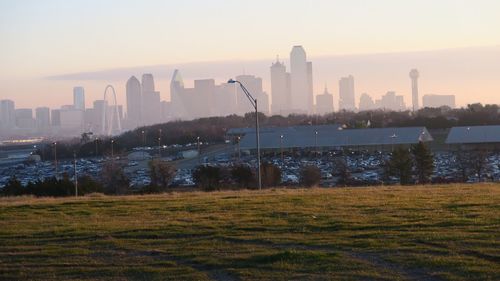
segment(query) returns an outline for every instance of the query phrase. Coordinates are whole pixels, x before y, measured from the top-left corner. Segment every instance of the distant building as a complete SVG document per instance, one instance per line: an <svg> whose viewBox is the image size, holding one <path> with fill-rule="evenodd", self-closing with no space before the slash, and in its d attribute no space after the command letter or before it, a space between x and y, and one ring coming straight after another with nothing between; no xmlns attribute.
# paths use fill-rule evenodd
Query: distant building
<svg viewBox="0 0 500 281"><path fill-rule="evenodd" d="M1 100L0 103L0 128L5 130L9 130L14 128L16 126L15 105L14 101L10 100Z"/></svg>
<svg viewBox="0 0 500 281"><path fill-rule="evenodd" d="M127 126L130 130L137 127L143 125L142 114L142 101L141 88L141 84L138 79L134 76L130 77L126 84L126 89L127 111Z"/></svg>
<svg viewBox="0 0 500 281"><path fill-rule="evenodd" d="M43 133L47 133L49 131L50 127L50 109L47 107L39 107L35 109L35 113L36 127L38 131L39 132Z"/></svg>
<svg viewBox="0 0 500 281"><path fill-rule="evenodd" d="M85 110L85 97L84 88L79 86L73 88L73 105L75 109L80 110Z"/></svg>
<svg viewBox="0 0 500 281"><path fill-rule="evenodd" d="M364 111L373 110L376 108L375 103L372 98L368 94L364 93L360 95L359 110L360 111Z"/></svg>
<svg viewBox="0 0 500 281"><path fill-rule="evenodd" d="M347 77L342 77L339 81L339 110L356 111L355 102L354 76L350 75Z"/></svg>
<svg viewBox="0 0 500 281"><path fill-rule="evenodd" d="M236 94L237 96L236 87L237 85L233 83L223 83L216 86L214 99L215 103L215 115L221 116L225 116L233 114L237 112L237 99Z"/></svg>
<svg viewBox="0 0 500 281"><path fill-rule="evenodd" d="M290 56L290 62L291 70L290 74L291 92L291 110L295 112L306 113L313 113L313 102L312 63L308 62L304 48L301 46L293 46Z"/></svg>
<svg viewBox="0 0 500 281"><path fill-rule="evenodd" d="M419 102L418 83L419 73L417 69L412 69L409 74L410 78L411 78L412 92L412 101L413 111L417 111L419 108Z"/></svg>
<svg viewBox="0 0 500 281"><path fill-rule="evenodd" d="M392 91L388 91L385 95L381 97L381 99L376 101L376 107L378 108L395 111L402 111L406 110L406 106L404 102L404 97L400 95L396 95L396 93Z"/></svg>
<svg viewBox="0 0 500 281"><path fill-rule="evenodd" d="M93 107L94 117L89 120L91 125L90 127L92 132L98 133L102 132L105 128L105 112L108 105L107 101L103 100L95 100L93 103Z"/></svg>
<svg viewBox="0 0 500 281"><path fill-rule="evenodd" d="M33 110L29 108L24 108L20 109L15 109L16 127L20 129L32 129L35 127L35 123L33 117Z"/></svg>
<svg viewBox="0 0 500 281"><path fill-rule="evenodd" d="M84 111L69 107L62 107L60 111L60 125L61 129L67 132L75 133L79 133L83 131L84 121Z"/></svg>
<svg viewBox="0 0 500 281"><path fill-rule="evenodd" d="M193 113L196 114L192 117L203 117L214 116L214 112L215 102L214 100L215 96L215 79L200 79L194 81L194 89L196 97L196 101L193 101L196 108Z"/></svg>
<svg viewBox="0 0 500 281"><path fill-rule="evenodd" d="M269 114L269 98L267 94L263 90L262 82L262 78L256 77L253 75L240 75L235 77L237 81L240 81L250 93L252 96L258 100L258 111L267 115ZM248 99L239 85L236 89L237 94L236 95L237 99L238 113L243 114L254 111L254 110Z"/></svg>
<svg viewBox="0 0 500 281"><path fill-rule="evenodd" d="M286 72L286 68L283 62L280 62L278 58L275 63L273 63L270 69L271 73L271 93L272 99L271 110L272 114L286 115L291 113L291 96L290 73Z"/></svg>
<svg viewBox="0 0 500 281"><path fill-rule="evenodd" d="M334 111L333 100L333 95L329 93L327 88L325 85L325 88L324 93L316 96L316 113L319 114L325 114L330 113Z"/></svg>
<svg viewBox="0 0 500 281"><path fill-rule="evenodd" d="M142 77L141 90L142 88L142 117L143 125L151 125L159 122L161 118L161 106L160 93L155 90L154 79L152 74L144 74Z"/></svg>
<svg viewBox="0 0 500 281"><path fill-rule="evenodd" d="M455 96L453 95L424 95L423 98L423 106L426 107L436 108L444 106L447 106L451 108L455 108L456 104L455 103Z"/></svg>
<svg viewBox="0 0 500 281"><path fill-rule="evenodd" d="M61 126L60 109L55 109L51 110L51 126L56 128Z"/></svg>

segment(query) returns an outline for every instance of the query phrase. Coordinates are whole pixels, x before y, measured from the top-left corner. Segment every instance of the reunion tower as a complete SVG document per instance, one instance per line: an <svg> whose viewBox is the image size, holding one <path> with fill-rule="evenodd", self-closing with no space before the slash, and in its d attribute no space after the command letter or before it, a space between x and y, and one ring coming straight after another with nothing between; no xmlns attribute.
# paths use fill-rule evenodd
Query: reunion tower
<svg viewBox="0 0 500 281"><path fill-rule="evenodd" d="M410 77L412 82L412 101L413 111L417 111L419 108L419 102L418 87L418 83L419 73L417 69L412 69L409 74Z"/></svg>

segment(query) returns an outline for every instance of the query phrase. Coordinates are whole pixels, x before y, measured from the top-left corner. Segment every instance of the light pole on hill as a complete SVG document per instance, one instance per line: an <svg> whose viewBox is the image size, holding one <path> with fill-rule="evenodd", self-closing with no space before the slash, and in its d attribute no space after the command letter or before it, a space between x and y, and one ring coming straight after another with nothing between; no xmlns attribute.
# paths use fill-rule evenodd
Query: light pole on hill
<svg viewBox="0 0 500 281"><path fill-rule="evenodd" d="M58 169L57 152L57 142L55 142L53 143L54 147L54 157L55 173L55 177L57 181L58 178Z"/></svg>
<svg viewBox="0 0 500 281"><path fill-rule="evenodd" d="M260 140L259 131L258 110L258 104L257 99L252 96L242 83L236 80L231 79L227 82L231 84L232 84L236 83L240 85L241 88L255 110L256 135L256 143L257 155L257 159L258 187L260 191L262 189L261 172L260 150Z"/></svg>

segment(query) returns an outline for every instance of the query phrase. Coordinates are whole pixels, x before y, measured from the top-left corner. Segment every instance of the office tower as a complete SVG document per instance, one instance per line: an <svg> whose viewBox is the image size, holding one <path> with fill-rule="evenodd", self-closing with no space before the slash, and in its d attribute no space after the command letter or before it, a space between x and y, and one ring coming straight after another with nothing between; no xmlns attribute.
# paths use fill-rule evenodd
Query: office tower
<svg viewBox="0 0 500 281"><path fill-rule="evenodd" d="M97 134L102 132L106 129L104 127L103 120L105 120L105 112L108 105L107 101L103 100L96 100L93 102L93 106L94 116L91 122L92 123L91 127L93 132Z"/></svg>
<svg viewBox="0 0 500 281"><path fill-rule="evenodd" d="M143 94L145 92L155 92L155 89L154 78L152 74L143 74L142 77L141 82Z"/></svg>
<svg viewBox="0 0 500 281"><path fill-rule="evenodd" d="M127 113L127 125L130 130L137 127L143 125L142 114L142 103L141 88L141 84L138 79L134 76L130 77L126 84Z"/></svg>
<svg viewBox="0 0 500 281"><path fill-rule="evenodd" d="M51 119L51 126L54 127L60 127L61 125L60 113L60 109L54 109L52 110L51 111L51 115L50 113Z"/></svg>
<svg viewBox="0 0 500 281"><path fill-rule="evenodd" d="M186 118L188 115L186 102L184 98L184 85L182 77L179 70L175 69L171 79L170 88L170 98L172 105L171 104L172 110L172 115L178 118Z"/></svg>
<svg viewBox="0 0 500 281"><path fill-rule="evenodd" d="M413 111L417 111L419 108L419 100L418 87L418 83L419 73L417 69L412 69L409 74L410 78L411 78L412 92L412 101Z"/></svg>
<svg viewBox="0 0 500 281"><path fill-rule="evenodd" d="M80 110L85 110L85 97L84 88L79 86L73 88L73 105L75 109Z"/></svg>
<svg viewBox="0 0 500 281"><path fill-rule="evenodd" d="M452 108L455 108L455 96L453 95L435 95L431 94L433 95L424 95L423 98L423 106L425 107L436 108L440 107L445 106Z"/></svg>
<svg viewBox="0 0 500 281"><path fill-rule="evenodd" d="M214 108L215 83L215 79L200 79L194 81L194 89L196 97L196 101L193 101L196 106L194 111L195 117L204 117L213 116Z"/></svg>
<svg viewBox="0 0 500 281"><path fill-rule="evenodd" d="M43 133L48 132L48 131L50 127L50 109L47 107L39 107L35 109L35 113L36 127L38 131Z"/></svg>
<svg viewBox="0 0 500 281"><path fill-rule="evenodd" d="M286 72L286 68L284 64L277 58L276 62L271 65L271 93L272 99L271 110L272 114L286 115L290 113L291 105L291 95L290 74Z"/></svg>
<svg viewBox="0 0 500 281"><path fill-rule="evenodd" d="M84 128L84 111L77 109L72 106L66 105L68 106L62 106L60 110L60 128L66 132L71 133L81 133Z"/></svg>
<svg viewBox="0 0 500 281"><path fill-rule="evenodd" d="M355 106L355 97L354 82L354 78L351 74L347 77L342 77L339 81L339 110L355 111L356 107Z"/></svg>
<svg viewBox="0 0 500 281"><path fill-rule="evenodd" d="M23 108L21 109L15 109L15 113L16 127L22 129L33 129L35 124L33 117L33 113L32 109L28 108Z"/></svg>
<svg viewBox="0 0 500 281"><path fill-rule="evenodd" d="M406 110L406 106L404 102L404 97L400 95L396 95L395 91L390 91L385 94L385 95L381 97L381 99L376 101L376 107L388 110L397 111L401 111Z"/></svg>
<svg viewBox="0 0 500 281"><path fill-rule="evenodd" d="M324 93L316 96L316 113L319 114L325 114L330 113L334 111L333 100L333 95L329 93L327 88L325 85Z"/></svg>
<svg viewBox="0 0 500 281"><path fill-rule="evenodd" d="M312 113L313 111L312 75L312 64L307 60L305 51L302 46L293 46L290 56L291 75L290 73L291 85L291 109L297 112Z"/></svg>
<svg viewBox="0 0 500 281"><path fill-rule="evenodd" d="M236 77L236 80L241 82L250 93L258 102L258 110L262 113L268 115L269 113L269 99L267 94L263 90L262 83L262 79L253 75L240 75ZM236 89L236 95L238 107L238 113L243 114L254 111L254 109L246 96L239 85Z"/></svg>
<svg viewBox="0 0 500 281"><path fill-rule="evenodd" d="M215 91L215 99L214 97L216 115L221 116L225 116L237 113L237 97L236 86L240 87L234 83L222 83L224 84L217 85Z"/></svg>
<svg viewBox="0 0 500 281"><path fill-rule="evenodd" d="M161 118L161 106L160 93L155 91L154 79L152 74L144 74L142 77L142 119L144 125L151 125L159 122Z"/></svg>
<svg viewBox="0 0 500 281"><path fill-rule="evenodd" d="M308 101L307 106L308 104L308 111L311 115L314 111L314 104L313 85L313 75L312 62L307 62L307 74L308 92L307 97Z"/></svg>
<svg viewBox="0 0 500 281"><path fill-rule="evenodd" d="M375 108L375 104L372 98L368 94L364 93L360 95L359 110L359 111L363 111L374 110Z"/></svg>
<svg viewBox="0 0 500 281"><path fill-rule="evenodd" d="M0 103L0 120L1 124L0 128L4 128L2 129L7 130L13 129L16 125L15 110L15 105L14 101L10 100L1 100Z"/></svg>

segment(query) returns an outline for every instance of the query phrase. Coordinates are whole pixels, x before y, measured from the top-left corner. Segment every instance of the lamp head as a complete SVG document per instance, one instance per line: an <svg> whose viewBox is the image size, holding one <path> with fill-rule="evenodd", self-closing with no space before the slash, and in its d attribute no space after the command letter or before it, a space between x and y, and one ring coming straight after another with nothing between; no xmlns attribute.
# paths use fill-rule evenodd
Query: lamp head
<svg viewBox="0 0 500 281"><path fill-rule="evenodd" d="M233 84L237 82L236 81L232 79L229 79L227 83L229 84Z"/></svg>

